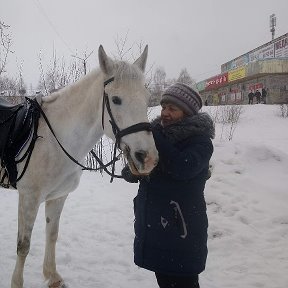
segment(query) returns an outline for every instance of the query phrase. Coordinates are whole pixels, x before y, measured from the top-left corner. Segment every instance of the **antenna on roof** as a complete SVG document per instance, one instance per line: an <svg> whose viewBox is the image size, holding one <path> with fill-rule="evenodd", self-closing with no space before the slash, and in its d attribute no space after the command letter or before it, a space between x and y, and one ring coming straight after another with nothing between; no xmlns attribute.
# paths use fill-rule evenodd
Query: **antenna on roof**
<svg viewBox="0 0 288 288"><path fill-rule="evenodd" d="M274 14L270 15L270 31L272 34L272 40L274 40L275 33L276 21L276 15L273 13Z"/></svg>

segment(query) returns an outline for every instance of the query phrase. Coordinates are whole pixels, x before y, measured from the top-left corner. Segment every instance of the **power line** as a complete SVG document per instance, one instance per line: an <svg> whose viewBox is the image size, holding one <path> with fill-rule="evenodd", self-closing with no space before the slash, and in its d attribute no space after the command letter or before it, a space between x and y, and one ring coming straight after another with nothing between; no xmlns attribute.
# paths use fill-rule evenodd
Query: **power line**
<svg viewBox="0 0 288 288"><path fill-rule="evenodd" d="M35 5L43 16L45 17L48 23L60 39L71 53L73 53L72 49L70 49L69 45L67 43L58 31L55 26L50 19L45 11L43 7L39 1L40 0L33 0L33 1Z"/></svg>

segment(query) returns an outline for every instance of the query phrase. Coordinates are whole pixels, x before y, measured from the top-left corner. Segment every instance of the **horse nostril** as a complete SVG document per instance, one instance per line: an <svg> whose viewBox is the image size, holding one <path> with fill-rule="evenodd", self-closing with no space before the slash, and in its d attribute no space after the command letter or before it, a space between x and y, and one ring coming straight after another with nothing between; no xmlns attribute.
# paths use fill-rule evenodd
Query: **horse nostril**
<svg viewBox="0 0 288 288"><path fill-rule="evenodd" d="M144 163L144 161L147 156L147 152L142 150L138 150L140 151L135 152L135 157L140 163Z"/></svg>

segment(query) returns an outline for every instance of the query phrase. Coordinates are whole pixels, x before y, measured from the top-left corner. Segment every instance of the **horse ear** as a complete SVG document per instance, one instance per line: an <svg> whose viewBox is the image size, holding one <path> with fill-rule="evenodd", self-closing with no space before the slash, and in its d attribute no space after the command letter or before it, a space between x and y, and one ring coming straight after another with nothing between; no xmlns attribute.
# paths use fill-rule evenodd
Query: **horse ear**
<svg viewBox="0 0 288 288"><path fill-rule="evenodd" d="M104 50L103 46L101 45L100 44L98 51L98 55L100 67L102 71L106 74L112 74L113 70L113 60L109 58Z"/></svg>
<svg viewBox="0 0 288 288"><path fill-rule="evenodd" d="M143 73L145 70L147 60L148 52L148 45L146 45L144 50L140 57L134 62L134 65L137 65Z"/></svg>

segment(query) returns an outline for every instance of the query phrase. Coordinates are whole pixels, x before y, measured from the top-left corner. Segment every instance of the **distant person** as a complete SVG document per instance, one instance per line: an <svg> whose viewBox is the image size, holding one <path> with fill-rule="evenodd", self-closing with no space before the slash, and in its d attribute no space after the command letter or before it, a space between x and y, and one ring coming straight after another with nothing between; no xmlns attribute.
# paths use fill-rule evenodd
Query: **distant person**
<svg viewBox="0 0 288 288"><path fill-rule="evenodd" d="M258 104L261 102L261 96L262 96L260 91L257 89L255 93L256 101L257 105Z"/></svg>
<svg viewBox="0 0 288 288"><path fill-rule="evenodd" d="M209 161L213 152L213 145L211 140L214 136L215 131L212 119L208 114L199 111L203 105L200 95L190 87L180 83L176 83L165 90L160 103L162 107L161 116L152 121L152 130L156 146L159 153L159 163L148 177L139 178L131 173L127 166L121 171L125 180L129 182L140 182L138 193L134 201L135 222L134 257L135 264L143 268L154 271L160 288L199 288L198 276L205 268L207 253L207 235L208 223L204 193L205 184L208 177Z"/></svg>
<svg viewBox="0 0 288 288"><path fill-rule="evenodd" d="M208 100L206 98L205 102L205 106L208 106Z"/></svg>
<svg viewBox="0 0 288 288"><path fill-rule="evenodd" d="M267 91L264 87L262 90L262 103L265 104L266 104Z"/></svg>
<svg viewBox="0 0 288 288"><path fill-rule="evenodd" d="M252 89L248 95L249 104L253 104L254 92L253 94Z"/></svg>

